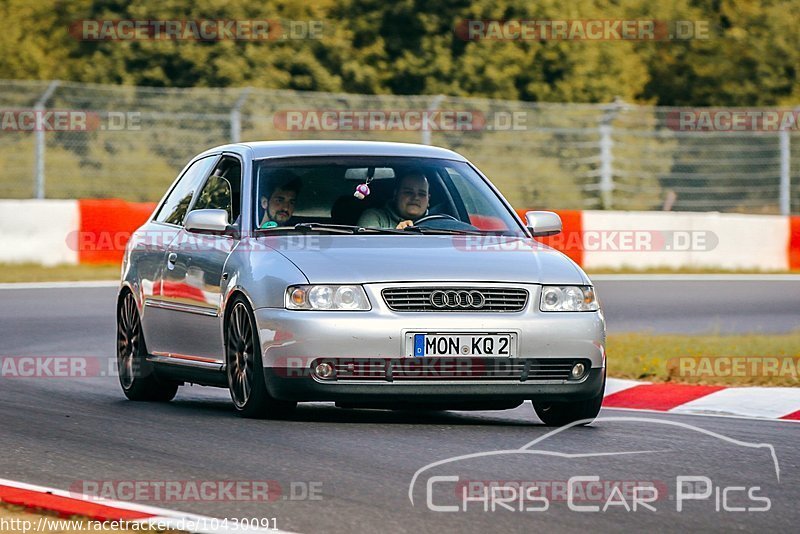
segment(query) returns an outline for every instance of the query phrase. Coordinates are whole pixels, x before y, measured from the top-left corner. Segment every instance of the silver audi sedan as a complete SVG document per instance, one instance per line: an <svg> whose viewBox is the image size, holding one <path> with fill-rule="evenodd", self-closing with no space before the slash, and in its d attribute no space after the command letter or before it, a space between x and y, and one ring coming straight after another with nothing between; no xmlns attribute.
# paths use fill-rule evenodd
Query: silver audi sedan
<svg viewBox="0 0 800 534"><path fill-rule="evenodd" d="M539 418L549 426L591 421L600 410L605 384L605 321L590 279L571 259L535 240L561 231L561 219L553 212L528 212L524 224L488 178L461 155L446 149L412 144L336 141L234 143L202 152L188 163L145 224L132 235L125 252L117 308L117 354L121 387L130 400L169 401L186 382L228 388L236 410L245 417L283 417L301 401L331 401L340 406L428 410L459 409L511 409L530 399Z"/></svg>

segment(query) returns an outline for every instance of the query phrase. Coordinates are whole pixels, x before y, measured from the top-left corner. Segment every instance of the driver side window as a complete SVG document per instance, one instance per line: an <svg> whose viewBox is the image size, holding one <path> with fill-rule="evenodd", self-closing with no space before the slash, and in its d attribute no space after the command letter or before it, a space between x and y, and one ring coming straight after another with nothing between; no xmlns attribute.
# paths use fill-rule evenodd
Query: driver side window
<svg viewBox="0 0 800 534"><path fill-rule="evenodd" d="M238 159L231 157L224 157L216 167L213 173L208 179L198 195L198 199L191 210L208 209L221 209L227 211L229 224L234 224L240 215L241 171L241 165Z"/></svg>
<svg viewBox="0 0 800 534"><path fill-rule="evenodd" d="M156 221L181 226L185 218L187 211L195 192L200 185L207 174L216 157L211 156L199 160L193 163L185 172L167 197L155 218Z"/></svg>

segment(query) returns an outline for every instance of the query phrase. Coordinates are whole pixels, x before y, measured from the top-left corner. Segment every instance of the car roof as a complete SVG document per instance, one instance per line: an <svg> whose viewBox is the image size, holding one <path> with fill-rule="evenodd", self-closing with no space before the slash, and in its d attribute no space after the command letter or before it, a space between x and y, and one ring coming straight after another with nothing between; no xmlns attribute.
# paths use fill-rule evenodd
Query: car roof
<svg viewBox="0 0 800 534"><path fill-rule="evenodd" d="M466 161L464 157L457 153L450 150L434 146L406 143L358 141L302 140L296 141L264 141L241 143L220 146L207 150L204 154L211 154L226 150L241 151L241 147L247 147L252 151L253 159L276 157L311 156L391 156L435 158Z"/></svg>

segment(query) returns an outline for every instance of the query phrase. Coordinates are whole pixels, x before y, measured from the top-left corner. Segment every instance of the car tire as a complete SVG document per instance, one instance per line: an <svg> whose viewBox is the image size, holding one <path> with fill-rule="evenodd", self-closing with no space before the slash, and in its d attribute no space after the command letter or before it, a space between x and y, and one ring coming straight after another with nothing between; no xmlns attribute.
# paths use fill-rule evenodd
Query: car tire
<svg viewBox="0 0 800 534"><path fill-rule="evenodd" d="M260 345L254 316L249 304L242 296L236 296L230 303L230 312L226 314L225 329L225 350L227 383L235 408L239 415L246 418L276 418L287 415L297 406L295 402L281 401L272 397L267 390L263 369Z"/></svg>
<svg viewBox="0 0 800 534"><path fill-rule="evenodd" d="M579 401L565 402L542 402L532 401L534 411L546 426L563 426L568 425L577 421L583 421L580 425L585 425L591 423L597 416L600 410L604 396L605 386L605 369L604 371L603 382L599 393L591 398Z"/></svg>
<svg viewBox="0 0 800 534"><path fill-rule="evenodd" d="M175 397L179 384L175 382L162 380L156 375L151 363L147 361L148 354L137 305L134 296L130 291L126 291L119 301L117 312L117 354L118 376L123 392L129 400L136 401L167 402Z"/></svg>

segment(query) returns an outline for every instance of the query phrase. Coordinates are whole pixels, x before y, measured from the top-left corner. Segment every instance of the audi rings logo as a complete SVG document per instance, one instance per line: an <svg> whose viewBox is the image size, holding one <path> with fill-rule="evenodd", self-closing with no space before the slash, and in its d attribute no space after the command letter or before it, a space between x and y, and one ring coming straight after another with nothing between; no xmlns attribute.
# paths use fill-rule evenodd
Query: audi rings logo
<svg viewBox="0 0 800 534"><path fill-rule="evenodd" d="M433 307L440 309L449 308L472 309L481 309L485 304L486 300L483 294L476 290L436 290L431 293L430 300Z"/></svg>

